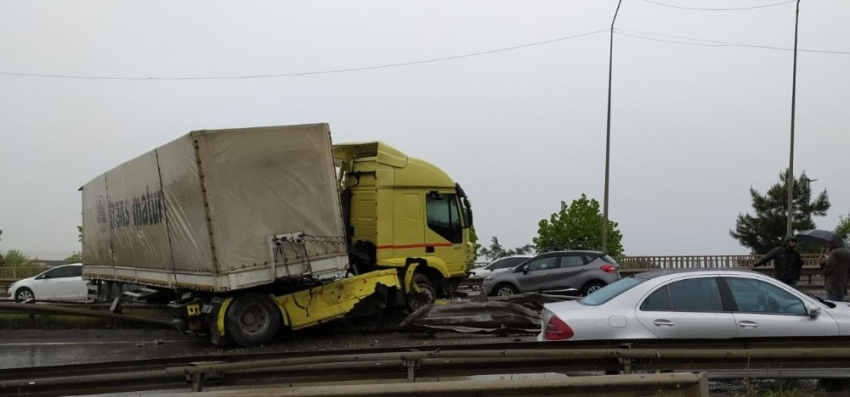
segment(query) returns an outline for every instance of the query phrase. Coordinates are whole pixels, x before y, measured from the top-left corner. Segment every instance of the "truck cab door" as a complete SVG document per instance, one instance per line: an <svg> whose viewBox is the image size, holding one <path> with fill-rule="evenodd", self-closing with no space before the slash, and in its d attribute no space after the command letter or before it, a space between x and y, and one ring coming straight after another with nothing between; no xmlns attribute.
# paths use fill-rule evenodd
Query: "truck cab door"
<svg viewBox="0 0 850 397"><path fill-rule="evenodd" d="M467 257L464 245L462 222L459 208L460 204L457 195L453 193L441 193L433 191L425 194L427 228L425 228L424 244L426 256L437 256L446 264L448 272L454 276L465 271Z"/></svg>

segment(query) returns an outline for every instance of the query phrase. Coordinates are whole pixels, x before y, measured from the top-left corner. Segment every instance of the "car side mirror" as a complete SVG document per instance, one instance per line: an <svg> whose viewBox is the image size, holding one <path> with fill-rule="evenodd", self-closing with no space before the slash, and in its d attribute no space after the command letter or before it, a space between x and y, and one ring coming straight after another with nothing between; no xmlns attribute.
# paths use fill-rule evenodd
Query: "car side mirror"
<svg viewBox="0 0 850 397"><path fill-rule="evenodd" d="M815 306L807 306L807 313L809 317L813 318L817 318L821 313L821 309Z"/></svg>

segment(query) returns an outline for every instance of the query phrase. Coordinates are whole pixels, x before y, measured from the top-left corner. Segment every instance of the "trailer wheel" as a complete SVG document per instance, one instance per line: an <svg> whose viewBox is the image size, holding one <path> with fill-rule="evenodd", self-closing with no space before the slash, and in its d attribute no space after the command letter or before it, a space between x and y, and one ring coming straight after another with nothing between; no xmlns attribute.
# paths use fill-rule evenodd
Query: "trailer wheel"
<svg viewBox="0 0 850 397"><path fill-rule="evenodd" d="M266 344L272 341L277 334L281 323L281 313L269 297L258 294L247 294L236 298L227 309L225 320L225 333L237 344L243 347L251 347Z"/></svg>
<svg viewBox="0 0 850 397"><path fill-rule="evenodd" d="M100 280L98 288L98 302L110 302L110 283L104 280Z"/></svg>
<svg viewBox="0 0 850 397"><path fill-rule="evenodd" d="M413 276L412 283L418 287L419 292L411 291L408 295L408 305L411 310L415 311L422 307L432 303L436 300L436 292L430 279L424 274L418 273Z"/></svg>
<svg viewBox="0 0 850 397"><path fill-rule="evenodd" d="M117 282L110 282L109 295L109 301L113 301L116 298L118 298L122 297L123 293L123 284L116 281Z"/></svg>

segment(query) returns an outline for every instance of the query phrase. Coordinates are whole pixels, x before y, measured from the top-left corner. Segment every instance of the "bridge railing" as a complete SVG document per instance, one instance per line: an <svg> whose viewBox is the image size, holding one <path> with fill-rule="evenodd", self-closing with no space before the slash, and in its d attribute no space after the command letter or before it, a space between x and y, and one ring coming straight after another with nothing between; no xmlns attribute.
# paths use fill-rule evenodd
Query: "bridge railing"
<svg viewBox="0 0 850 397"><path fill-rule="evenodd" d="M623 269L651 269L655 268L670 269L707 268L744 267L757 261L763 257L763 255L706 255L702 256L627 256L616 259ZM819 255L802 255L803 267L819 267Z"/></svg>

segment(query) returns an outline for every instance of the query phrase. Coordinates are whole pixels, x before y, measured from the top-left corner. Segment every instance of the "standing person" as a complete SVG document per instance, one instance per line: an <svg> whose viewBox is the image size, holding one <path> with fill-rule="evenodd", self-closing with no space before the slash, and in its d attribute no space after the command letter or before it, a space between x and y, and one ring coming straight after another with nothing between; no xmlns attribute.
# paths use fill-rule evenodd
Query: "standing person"
<svg viewBox="0 0 850 397"><path fill-rule="evenodd" d="M762 258L753 264L747 265L750 269L761 266L771 261L774 261L775 278L794 287L800 278L802 270L802 260L800 254L795 250L797 243L796 237L790 236L786 236L783 242L782 246L775 248Z"/></svg>
<svg viewBox="0 0 850 397"><path fill-rule="evenodd" d="M846 292L850 275L850 249L846 248L842 238L836 234L829 243L829 253L823 271L825 282L826 299L828 300L841 302L845 301Z"/></svg>

